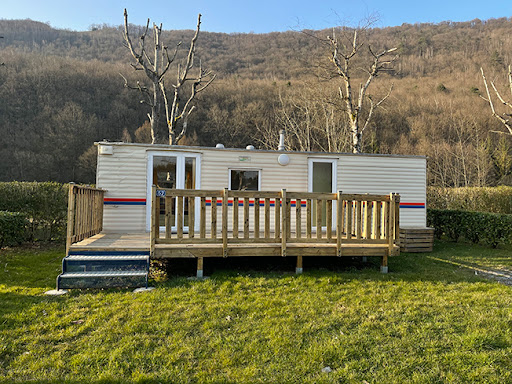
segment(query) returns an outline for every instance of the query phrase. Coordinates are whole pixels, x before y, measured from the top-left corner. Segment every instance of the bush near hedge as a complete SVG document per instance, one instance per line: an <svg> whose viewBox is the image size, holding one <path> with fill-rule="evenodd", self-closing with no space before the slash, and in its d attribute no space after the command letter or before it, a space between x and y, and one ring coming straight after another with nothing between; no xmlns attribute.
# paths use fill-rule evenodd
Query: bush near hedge
<svg viewBox="0 0 512 384"><path fill-rule="evenodd" d="M512 187L508 186L501 186L497 187L471 187L453 188L427 187L427 201L428 207L435 209L464 210L471 211L499 213L508 214L512 214Z"/></svg>
<svg viewBox="0 0 512 384"><path fill-rule="evenodd" d="M25 241L26 231L26 227L28 223L26 219L24 214L17 212L12 212L0 211L0 248L4 246L11 246L15 245L20 244Z"/></svg>
<svg viewBox="0 0 512 384"><path fill-rule="evenodd" d="M427 226L434 227L436 237L440 239L443 234L454 241L458 241L462 237L474 243L483 243L495 248L500 244L512 244L512 215L483 212L477 212L457 210L448 210L428 209L427 216Z"/></svg>
<svg viewBox="0 0 512 384"><path fill-rule="evenodd" d="M0 211L20 212L26 219L26 232L28 241L38 241L59 240L65 238L67 213L68 185L54 182L2 182L0 185Z"/></svg>

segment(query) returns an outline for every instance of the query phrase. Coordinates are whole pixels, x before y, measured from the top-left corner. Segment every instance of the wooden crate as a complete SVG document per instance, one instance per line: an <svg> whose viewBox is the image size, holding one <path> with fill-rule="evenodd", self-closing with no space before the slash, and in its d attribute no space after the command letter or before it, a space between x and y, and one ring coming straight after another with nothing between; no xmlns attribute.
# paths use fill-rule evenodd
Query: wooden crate
<svg viewBox="0 0 512 384"><path fill-rule="evenodd" d="M400 248L401 252L413 252L417 253L422 252L430 252L433 250L434 234L434 228L400 228Z"/></svg>

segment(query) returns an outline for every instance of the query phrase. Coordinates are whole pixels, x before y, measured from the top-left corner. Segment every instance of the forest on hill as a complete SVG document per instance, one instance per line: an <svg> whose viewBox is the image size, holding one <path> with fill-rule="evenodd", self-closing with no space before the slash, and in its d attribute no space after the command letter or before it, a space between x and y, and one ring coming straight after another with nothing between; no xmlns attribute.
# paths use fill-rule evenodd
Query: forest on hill
<svg viewBox="0 0 512 384"><path fill-rule="evenodd" d="M41 180L94 182L95 164L94 140L148 142L147 106L141 104L138 92L125 88L121 74L133 83L144 78L130 67L130 56L122 41L122 28L103 25L91 26L91 31L77 32L55 29L46 24L29 20L0 20L0 117L0 181L21 180ZM512 19L476 20L460 23L418 24L366 30L365 38L375 50L398 47L399 57L391 71L381 75L372 83L368 92L376 98L385 95L393 83L392 94L376 112L363 137L363 152L428 155L429 184L441 186L482 186L504 184L512 185L512 137L492 132L504 129L492 115L488 103L479 96L486 94L479 67L505 92L507 85L507 66L512 63ZM196 54L203 64L217 74L217 80L198 97L196 111L191 115L188 134L183 143L213 146L218 142L230 147L243 147L251 143L258 148L276 148L277 132L284 127L288 133L288 145L294 149L349 152L350 138L343 103L338 94L339 81L333 77L326 38L333 30L256 34L229 34L200 32ZM171 47L181 40L186 43L193 35L191 31L164 31L163 38ZM137 26L131 26L134 35L142 29Z"/></svg>

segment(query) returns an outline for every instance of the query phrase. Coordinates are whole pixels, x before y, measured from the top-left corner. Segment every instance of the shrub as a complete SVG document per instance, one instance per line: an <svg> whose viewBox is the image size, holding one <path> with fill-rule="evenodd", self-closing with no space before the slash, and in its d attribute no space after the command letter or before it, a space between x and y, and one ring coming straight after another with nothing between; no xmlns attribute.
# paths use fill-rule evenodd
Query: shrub
<svg viewBox="0 0 512 384"><path fill-rule="evenodd" d="M462 210L485 212L490 212L508 214L512 214L512 187L506 186L498 187L476 187L454 188L428 187L427 192L427 202L429 207L435 209Z"/></svg>
<svg viewBox="0 0 512 384"><path fill-rule="evenodd" d="M460 237L464 237L465 239L474 243L483 243L489 245L494 248L501 244L512 243L512 215L481 212L476 212L456 210L446 210L428 209L427 218L428 225L435 228L435 234L438 239L443 235L445 235L454 241L458 241Z"/></svg>
<svg viewBox="0 0 512 384"><path fill-rule="evenodd" d="M28 221L27 226L27 240L47 240L63 238L65 234L65 230L67 214L67 207L68 185L52 182L5 182L0 184L0 210L22 213Z"/></svg>
<svg viewBox="0 0 512 384"><path fill-rule="evenodd" d="M27 221L23 213L15 212L0 211L0 248L5 245L12 246L12 245L21 244L25 240Z"/></svg>

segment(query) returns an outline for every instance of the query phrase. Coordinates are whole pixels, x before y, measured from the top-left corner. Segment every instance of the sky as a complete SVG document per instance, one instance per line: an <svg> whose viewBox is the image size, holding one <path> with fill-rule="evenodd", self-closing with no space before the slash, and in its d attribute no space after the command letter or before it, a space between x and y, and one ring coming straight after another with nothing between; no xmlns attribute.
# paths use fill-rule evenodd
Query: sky
<svg viewBox="0 0 512 384"><path fill-rule="evenodd" d="M49 23L53 27L81 31L89 30L92 24L106 24L115 26L123 24L123 9L127 7L130 23L142 25L146 23L148 17L154 22L163 24L163 29L195 29L198 13L202 13L201 31L236 33L264 33L276 31L311 29L323 29L338 25L354 26L370 15L378 15L377 27L394 26L404 23L437 23L443 21L468 21L477 18L484 20L491 18L512 17L512 0L470 0L462 1L432 0L428 1L362 0L313 1L309 0L260 0L256 1L242 0L195 0L191 1L175 0L37 0L1 0L0 19L30 19Z"/></svg>

